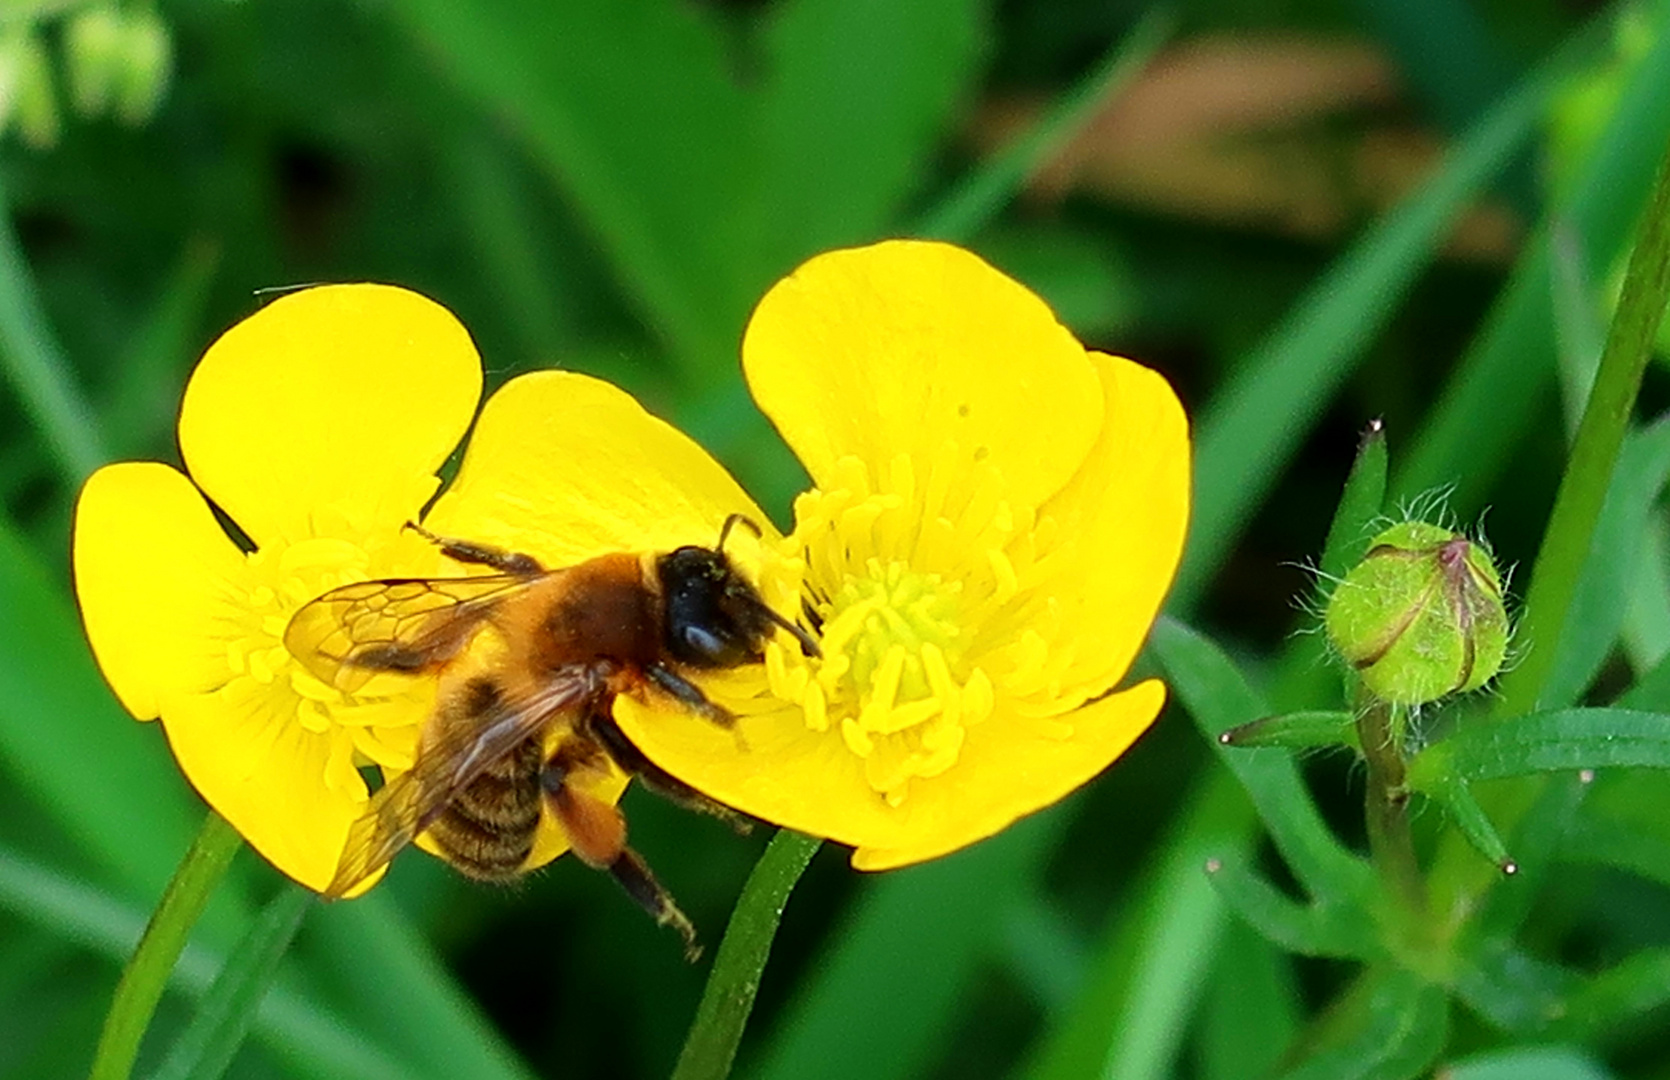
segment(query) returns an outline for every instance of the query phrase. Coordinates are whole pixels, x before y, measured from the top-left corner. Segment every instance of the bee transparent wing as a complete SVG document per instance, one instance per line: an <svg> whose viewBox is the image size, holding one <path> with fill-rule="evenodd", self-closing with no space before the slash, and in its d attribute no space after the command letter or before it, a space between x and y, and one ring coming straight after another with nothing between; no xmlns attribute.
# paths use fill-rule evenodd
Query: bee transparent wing
<svg viewBox="0 0 1670 1080"><path fill-rule="evenodd" d="M378 672L420 673L433 671L455 658L501 601L545 577L500 574L476 577L425 579L390 579L353 583L333 590L299 608L284 631L285 647L314 675L335 688L352 693Z"/></svg>
<svg viewBox="0 0 1670 1080"><path fill-rule="evenodd" d="M326 897L340 898L385 865L429 826L472 781L531 737L537 737L554 718L599 692L597 677L589 668L579 667L552 676L527 700L507 700L495 694L474 696L466 689L465 706L476 710L472 715L455 717L450 724L436 726L434 737L424 740L412 769L392 779L373 795L365 813L351 825L335 877L325 891Z"/></svg>

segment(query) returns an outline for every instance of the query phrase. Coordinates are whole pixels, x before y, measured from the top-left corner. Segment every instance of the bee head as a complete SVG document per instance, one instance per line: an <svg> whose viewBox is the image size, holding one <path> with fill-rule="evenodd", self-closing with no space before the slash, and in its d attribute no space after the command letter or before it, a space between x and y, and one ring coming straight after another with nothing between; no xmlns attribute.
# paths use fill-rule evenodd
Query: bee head
<svg viewBox="0 0 1670 1080"><path fill-rule="evenodd" d="M808 656L820 655L817 644L802 628L771 610L751 583L741 576L722 550L688 545L658 558L657 570L665 602L665 647L672 658L682 664L698 668L732 667L762 660L764 643L775 627L785 629L795 636Z"/></svg>

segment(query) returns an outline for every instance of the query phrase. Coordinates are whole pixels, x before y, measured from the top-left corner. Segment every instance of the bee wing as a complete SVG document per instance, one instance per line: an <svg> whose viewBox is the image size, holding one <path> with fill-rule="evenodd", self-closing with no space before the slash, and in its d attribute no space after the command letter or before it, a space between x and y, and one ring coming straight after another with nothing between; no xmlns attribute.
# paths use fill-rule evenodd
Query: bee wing
<svg viewBox="0 0 1670 1080"><path fill-rule="evenodd" d="M471 718L460 718L421 744L413 769L392 779L373 795L365 813L351 825L335 877L325 891L326 897L340 898L387 863L440 815L465 787L527 739L538 735L554 717L601 691L597 676L590 668L576 666L548 678L537 692L522 700L510 700L495 695Z"/></svg>
<svg viewBox="0 0 1670 1080"><path fill-rule="evenodd" d="M350 692L360 688L377 672L415 673L432 671L454 658L502 600L545 577L503 574L476 577L423 579L389 579L354 583L332 590L298 609L285 630L285 647L313 674L335 688Z"/></svg>

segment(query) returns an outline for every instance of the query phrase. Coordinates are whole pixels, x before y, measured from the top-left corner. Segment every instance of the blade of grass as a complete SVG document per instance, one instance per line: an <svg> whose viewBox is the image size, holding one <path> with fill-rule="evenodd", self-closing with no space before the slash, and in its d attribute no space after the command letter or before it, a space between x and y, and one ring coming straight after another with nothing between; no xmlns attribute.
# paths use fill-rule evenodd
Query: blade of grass
<svg viewBox="0 0 1670 1080"><path fill-rule="evenodd" d="M203 997L192 1020L170 1048L168 1055L150 1080L216 1080L226 1072L255 1019L256 1011L305 915L318 900L315 893L288 882L261 911Z"/></svg>
<svg viewBox="0 0 1670 1080"><path fill-rule="evenodd" d="M1169 603L1173 611L1187 610L1202 590L1282 468L1395 309L1395 304L1433 255L1457 213L1499 172L1534 130L1566 60L1564 55L1541 67L1479 121L1448 154L1441 169L1377 224L1306 293L1252 355L1243 357L1197 422L1196 514L1185 559Z"/></svg>
<svg viewBox="0 0 1670 1080"><path fill-rule="evenodd" d="M1393 478L1393 497L1406 500L1431 489L1453 486L1452 506L1464 516L1476 508L1515 444L1539 415L1536 407L1553 379L1555 330L1551 301L1550 226L1546 225L1530 241L1485 322ZM1650 190L1653 165L1670 132L1670 81L1661 76L1670 66L1670 34L1661 34L1622 93L1614 113L1571 188L1569 199L1549 214L1549 221L1570 232L1583 255L1583 273L1589 281L1604 278L1627 240Z"/></svg>
<svg viewBox="0 0 1670 1080"><path fill-rule="evenodd" d="M10 206L4 189L0 187L0 366L66 479L76 484L107 459L89 406L74 381L71 367L51 332L11 220Z"/></svg>
<svg viewBox="0 0 1670 1080"><path fill-rule="evenodd" d="M1177 19L1169 6L1151 7L1087 77L1059 99L1032 130L961 179L949 193L917 222L911 233L924 237L966 242L992 220L1032 176L1138 76L1171 35Z"/></svg>

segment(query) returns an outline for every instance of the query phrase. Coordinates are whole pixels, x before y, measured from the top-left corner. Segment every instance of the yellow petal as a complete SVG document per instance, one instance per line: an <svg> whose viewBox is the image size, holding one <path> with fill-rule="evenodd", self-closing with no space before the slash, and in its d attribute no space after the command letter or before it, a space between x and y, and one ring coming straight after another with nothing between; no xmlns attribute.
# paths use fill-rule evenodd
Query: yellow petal
<svg viewBox="0 0 1670 1080"><path fill-rule="evenodd" d="M853 454L878 471L903 453L918 463L941 462L946 448L954 445L958 456L945 464L958 471L986 461L1003 474L1009 498L1030 507L1059 489L1081 462L1102 424L1102 392L1084 349L1036 296L965 250L935 242L892 241L817 256L771 289L753 314L743 342L743 364L753 395L821 487L835 483L835 464Z"/></svg>
<svg viewBox="0 0 1670 1080"><path fill-rule="evenodd" d="M1069 484L1042 508L1039 515L1056 519L1062 546L1052 557L1048 579L1039 589L1061 621L1053 640L1070 649L1064 669L1052 674L1067 691L1058 696L1058 709L1072 708L1112 685L1125 673L1141 646L1169 588L1183 548L1190 506L1190 445L1187 419L1173 390L1160 374L1123 358L1091 354L1101 373L1106 400L1106 419L1096 445Z"/></svg>
<svg viewBox="0 0 1670 1080"><path fill-rule="evenodd" d="M164 464L126 463L104 467L90 477L79 496L74 525L73 555L76 590L89 640L102 671L125 708L141 719L154 719L169 695L209 691L229 676L223 645L215 645L213 626L224 610L228 582L238 579L244 560L215 520L201 495L186 477Z"/></svg>
<svg viewBox="0 0 1670 1080"><path fill-rule="evenodd" d="M851 865L860 870L884 870L923 861L958 849L1000 831L1020 817L1057 802L1103 770L1138 738L1156 718L1165 698L1164 685L1152 680L1095 702L1062 718L1074 727L1071 736L1059 737L1029 729L1025 720L997 715L968 730L957 764L937 778L913 780L898 814L894 835L884 842L866 844L854 853Z"/></svg>
<svg viewBox="0 0 1670 1080"><path fill-rule="evenodd" d="M273 710L274 695L242 678L213 693L176 697L165 704L162 721L179 766L196 789L255 849L287 875L315 890L323 890L334 876L349 826L365 808L365 787L357 776L331 778L331 771L344 757L335 740L347 740L346 732L309 733L291 715L281 715Z"/></svg>
<svg viewBox="0 0 1670 1080"><path fill-rule="evenodd" d="M647 706L624 695L616 700L614 712L623 733L657 765L722 803L772 823L854 845L892 842L898 838L896 816L865 779L863 759L850 752L838 731L811 732L798 708L740 717L730 731L683 711Z"/></svg>
<svg viewBox="0 0 1670 1080"><path fill-rule="evenodd" d="M391 286L361 284L318 287L284 296L232 328L209 349L188 384L178 425L182 452L194 480L261 547L276 539L300 540L314 534L315 514L347 515L357 534L395 527L416 514L435 488L433 474L466 431L480 395L481 365L468 333L446 309L415 293Z"/></svg>
<svg viewBox="0 0 1670 1080"><path fill-rule="evenodd" d="M458 476L424 521L431 530L535 555L551 567L567 566L608 551L666 551L685 544L715 544L722 521L732 512L745 513L772 535L769 521L727 472L692 440L643 409L630 395L603 381L575 373L547 371L517 377L494 394L483 409Z"/></svg>

